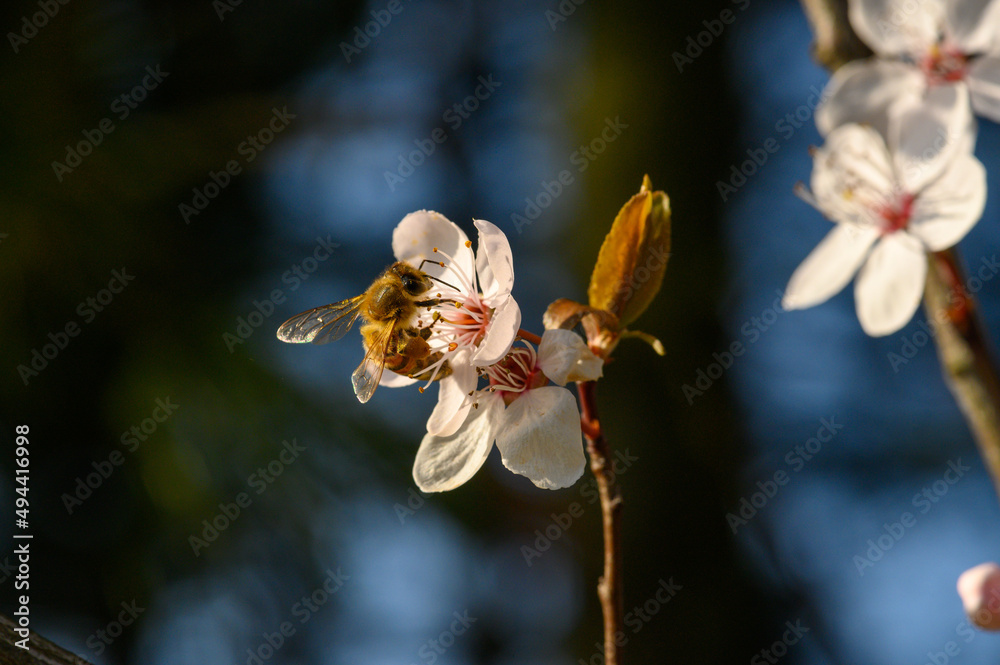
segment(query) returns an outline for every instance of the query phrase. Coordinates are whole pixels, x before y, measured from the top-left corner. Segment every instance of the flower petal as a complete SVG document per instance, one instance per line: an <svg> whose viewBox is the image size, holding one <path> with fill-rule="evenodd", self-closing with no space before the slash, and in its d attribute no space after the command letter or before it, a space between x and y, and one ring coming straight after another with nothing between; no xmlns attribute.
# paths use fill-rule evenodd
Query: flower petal
<svg viewBox="0 0 1000 665"><path fill-rule="evenodd" d="M430 275L461 288L463 280L467 283L474 276L475 258L467 236L459 227L439 213L423 210L407 214L393 232L392 247L397 260L406 262L415 267L420 267L423 260L428 259L432 263L424 263L422 269ZM448 263L441 254L433 251L435 247L452 257L453 261L443 269L439 264L443 261Z"/></svg>
<svg viewBox="0 0 1000 665"><path fill-rule="evenodd" d="M493 299L502 297L511 293L513 286L514 276L512 264L512 252L506 235L495 225L485 220L476 220L475 225L479 231L479 242L476 257L476 265L480 288L486 301L490 303Z"/></svg>
<svg viewBox="0 0 1000 665"><path fill-rule="evenodd" d="M977 59L970 65L966 79L971 93L972 106L976 113L1000 123L1000 56L992 55L984 55Z"/></svg>
<svg viewBox="0 0 1000 665"><path fill-rule="evenodd" d="M979 160L969 153L957 157L939 179L926 188L915 201L913 215L908 228L909 232L921 240L929 251L939 251L957 244L981 218L985 205L987 188L985 168Z"/></svg>
<svg viewBox="0 0 1000 665"><path fill-rule="evenodd" d="M488 457L503 413L503 399L498 395L488 395L479 401L479 408L472 410L461 428L453 435L444 437L427 434L422 440L414 462L413 476L417 486L422 492L443 492L459 487L471 478L481 467Z"/></svg>
<svg viewBox="0 0 1000 665"><path fill-rule="evenodd" d="M975 139L975 126L970 106L968 89L965 83L960 82L950 85L939 85L928 88L924 96L924 104L917 106L893 107L894 121L890 123L888 142L890 151L893 155L897 173L905 191L912 193L917 193L940 175L956 155L973 150Z"/></svg>
<svg viewBox="0 0 1000 665"><path fill-rule="evenodd" d="M462 426L471 407L472 401L468 394L476 388L478 381L476 369L471 363L468 352L460 351L448 359L453 373L439 381L438 401L427 422L427 430L429 434L439 436L451 436Z"/></svg>
<svg viewBox="0 0 1000 665"><path fill-rule="evenodd" d="M538 348L538 365L549 379L559 385L564 386L569 381L583 381L596 380L602 376L603 360L594 354L580 336L570 330L554 329L545 331Z"/></svg>
<svg viewBox="0 0 1000 665"><path fill-rule="evenodd" d="M802 309L824 302L842 289L849 282L865 259L871 247L880 235L875 227L862 227L846 224L837 224L827 235L792 275L782 300L782 306L785 310Z"/></svg>
<svg viewBox="0 0 1000 665"><path fill-rule="evenodd" d="M904 102L919 104L925 83L922 75L916 67L901 62L876 59L850 61L835 71L824 91L822 100L815 112L815 121L819 131L824 137L838 127L850 123L864 123L870 125L884 137L888 128L889 107Z"/></svg>
<svg viewBox="0 0 1000 665"><path fill-rule="evenodd" d="M876 220L872 219L871 202L885 199L898 187L891 157L882 136L871 127L857 124L849 124L831 131L825 144L814 153L814 166L811 179L811 188L821 211L835 221L867 226L875 225Z"/></svg>
<svg viewBox="0 0 1000 665"><path fill-rule="evenodd" d="M864 331L874 337L887 335L897 331L909 322L919 305L924 289L927 265L924 249L919 240L905 232L897 232L883 237L876 245L858 276L855 286L855 298L858 317Z"/></svg>
<svg viewBox="0 0 1000 665"><path fill-rule="evenodd" d="M390 370L385 370L382 375L379 382L379 386L389 387L394 388L407 386L417 382L417 380L409 377L398 374Z"/></svg>
<svg viewBox="0 0 1000 665"><path fill-rule="evenodd" d="M521 312L514 298L508 296L499 305L493 313L488 325L485 336L477 348L473 356L472 361L475 366L482 367L491 365L499 361L508 353L520 327L521 317Z"/></svg>
<svg viewBox="0 0 1000 665"><path fill-rule="evenodd" d="M501 453L503 464L512 472L525 476L541 489L557 489L572 486L581 476L585 466L579 412L575 398L569 390L554 386L546 386L527 391L509 405L503 415L502 426L497 434L497 446Z"/></svg>
<svg viewBox="0 0 1000 665"><path fill-rule="evenodd" d="M966 54L973 54L995 52L1000 45L1000 3L996 0L950 0L946 7L948 30L950 40Z"/></svg>
<svg viewBox="0 0 1000 665"><path fill-rule="evenodd" d="M921 54L937 42L940 27L944 21L944 2L940 0L920 0L916 2L904 0L860 0L847 3L849 20L860 38L878 55L882 57Z"/></svg>

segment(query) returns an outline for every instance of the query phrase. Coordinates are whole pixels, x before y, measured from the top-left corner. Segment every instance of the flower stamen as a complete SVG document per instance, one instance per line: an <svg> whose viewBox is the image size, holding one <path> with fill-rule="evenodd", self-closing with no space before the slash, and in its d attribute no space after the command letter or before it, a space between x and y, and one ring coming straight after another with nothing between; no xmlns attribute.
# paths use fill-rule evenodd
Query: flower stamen
<svg viewBox="0 0 1000 665"><path fill-rule="evenodd" d="M880 228L884 236L907 228L912 215L915 198L912 194L904 193L894 202L890 204L881 206L877 211L880 218Z"/></svg>
<svg viewBox="0 0 1000 665"><path fill-rule="evenodd" d="M939 42L932 47L918 64L926 77L928 85L939 85L958 82L966 78L969 58L966 54L953 46L943 45Z"/></svg>
<svg viewBox="0 0 1000 665"><path fill-rule="evenodd" d="M490 383L488 390L492 392L500 391L505 403L509 404L521 394L531 389L549 383L547 379L538 366L538 358L535 350L529 343L524 346L512 349L501 361L486 368L486 373Z"/></svg>

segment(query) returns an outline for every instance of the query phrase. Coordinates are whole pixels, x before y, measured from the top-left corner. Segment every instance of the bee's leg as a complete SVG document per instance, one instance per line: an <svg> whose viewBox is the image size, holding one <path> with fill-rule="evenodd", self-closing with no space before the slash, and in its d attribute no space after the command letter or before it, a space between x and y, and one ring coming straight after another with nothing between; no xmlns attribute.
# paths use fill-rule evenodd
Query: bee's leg
<svg viewBox="0 0 1000 665"><path fill-rule="evenodd" d="M459 308L460 303L454 300L442 298L429 299L431 300L416 301L415 304L419 307L432 307L446 304L450 304Z"/></svg>
<svg viewBox="0 0 1000 665"><path fill-rule="evenodd" d="M414 362L418 366L417 370L410 374L411 377L419 380L436 381L452 374L452 369L447 360L442 360L443 356L442 352L438 351L422 359Z"/></svg>
<svg viewBox="0 0 1000 665"><path fill-rule="evenodd" d="M419 334L424 340L429 339L432 330L434 326L441 318L441 314L438 312L434 312L432 315L432 319L431 323L427 326L421 329Z"/></svg>
<svg viewBox="0 0 1000 665"><path fill-rule="evenodd" d="M417 331L417 335L425 340L429 339L434 325L442 318L440 313L436 311L432 313L432 320L430 324L425 326L422 322L418 321Z"/></svg>

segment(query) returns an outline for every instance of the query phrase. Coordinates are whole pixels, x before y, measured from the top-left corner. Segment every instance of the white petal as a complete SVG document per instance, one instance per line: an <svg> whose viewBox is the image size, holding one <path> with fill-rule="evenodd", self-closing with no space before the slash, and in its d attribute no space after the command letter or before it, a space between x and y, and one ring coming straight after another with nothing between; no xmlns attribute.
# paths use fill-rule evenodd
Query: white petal
<svg viewBox="0 0 1000 665"><path fill-rule="evenodd" d="M872 336L884 336L897 331L909 322L919 305L924 289L927 266L926 256L921 242L906 232L897 232L886 236L877 244L858 276L855 286L856 310L862 327L866 333Z"/></svg>
<svg viewBox="0 0 1000 665"><path fill-rule="evenodd" d="M389 387L394 388L407 386L417 382L417 380L397 373L390 370L385 370L382 375L379 382L379 386Z"/></svg>
<svg viewBox="0 0 1000 665"><path fill-rule="evenodd" d="M603 376L603 359L593 353L588 348L569 373L567 377L567 381L572 382L591 381L595 381Z"/></svg>
<svg viewBox="0 0 1000 665"><path fill-rule="evenodd" d="M952 0L947 3L948 30L951 41L966 54L994 52L1000 47L1000 3L996 0Z"/></svg>
<svg viewBox="0 0 1000 665"><path fill-rule="evenodd" d="M973 62L969 68L966 80L971 92L972 105L975 112L996 122L1000 122L1000 56L991 55L987 56L984 55Z"/></svg>
<svg viewBox="0 0 1000 665"><path fill-rule="evenodd" d="M460 351L449 358L449 364L452 368L452 374L439 381L438 401L427 422L427 430L430 435L449 436L457 431L464 421L471 407L472 400L468 394L477 387L478 380L476 369L471 363L468 352Z"/></svg>
<svg viewBox="0 0 1000 665"><path fill-rule="evenodd" d="M905 102L919 105L925 84L923 75L916 67L901 62L876 59L851 61L835 71L823 94L823 100L817 108L815 114L816 127L824 137L838 127L850 123L866 123L884 136L888 128L888 112L890 107Z"/></svg>
<svg viewBox="0 0 1000 665"><path fill-rule="evenodd" d="M527 477L537 486L544 489L557 489L572 486L582 475L585 465L579 412L575 397L568 389L553 386L531 389L513 401L504 412L501 427L497 435L497 446L501 453L503 464L513 472Z"/></svg>
<svg viewBox="0 0 1000 665"><path fill-rule="evenodd" d="M538 348L538 364L545 375L556 384L563 385L570 381L581 381L596 380L602 376L603 360L594 354L579 335L569 330L554 329L545 331Z"/></svg>
<svg viewBox="0 0 1000 665"><path fill-rule="evenodd" d="M489 395L480 400L478 409L474 409L457 433L447 437L441 437L428 434L422 440L414 462L413 476L417 486L422 492L441 492L459 487L471 478L481 467L488 457L503 413L503 401L499 395Z"/></svg>
<svg viewBox="0 0 1000 665"><path fill-rule="evenodd" d="M868 228L845 224L837 224L827 235L792 275L782 301L782 307L786 310L807 308L825 301L837 293L849 282L865 259L871 246L879 236L879 232L875 227Z"/></svg>
<svg viewBox="0 0 1000 665"><path fill-rule="evenodd" d="M867 201L885 199L897 186L891 157L882 136L871 127L857 124L848 124L831 131L825 144L814 153L814 166L811 179L811 188L821 211L836 221L867 225L874 224Z"/></svg>
<svg viewBox="0 0 1000 665"><path fill-rule="evenodd" d="M859 37L879 55L884 57L911 54L921 54L932 46L937 40L939 30L944 21L944 2L940 0L853 0L847 4L849 19Z"/></svg>
<svg viewBox="0 0 1000 665"><path fill-rule="evenodd" d="M584 340L577 334L569 330L554 329L545 331L538 347L538 365L549 379L559 385L564 386L567 382L569 373L580 357L582 352L586 347Z"/></svg>
<svg viewBox="0 0 1000 665"><path fill-rule="evenodd" d="M439 213L423 210L407 214L393 232L392 246L395 257L400 261L404 261L415 267L420 267L424 259L428 259L434 263L424 263L422 269L430 275L443 280L463 290L458 273L464 274L466 281L471 280L474 273L474 254L466 235L459 227ZM447 262L441 254L433 251L435 247L452 257L454 263L442 269L438 264L443 261Z"/></svg>
<svg viewBox="0 0 1000 665"><path fill-rule="evenodd" d="M913 214L908 231L923 241L929 251L939 251L953 246L958 243L981 218L985 205L987 188L985 168L979 160L969 153L957 157L942 177L927 187L915 201Z"/></svg>
<svg viewBox="0 0 1000 665"><path fill-rule="evenodd" d="M487 301L507 295L512 292L514 277L512 262L512 253L507 237L496 225L484 220L476 220L475 225L479 231L479 242L476 257L476 263L480 289Z"/></svg>
<svg viewBox="0 0 1000 665"><path fill-rule="evenodd" d="M479 367L489 366L497 362L505 356L510 349L520 327L521 317L521 312L514 298L507 296L493 313L487 328L486 334L474 354L472 360L473 364Z"/></svg>
<svg viewBox="0 0 1000 665"><path fill-rule="evenodd" d="M971 151L974 144L974 124L970 106L968 89L962 81L951 85L938 85L927 89L921 106L893 107L894 121L890 123L889 148L893 155L897 173L905 191L915 194L939 176L957 154Z"/></svg>

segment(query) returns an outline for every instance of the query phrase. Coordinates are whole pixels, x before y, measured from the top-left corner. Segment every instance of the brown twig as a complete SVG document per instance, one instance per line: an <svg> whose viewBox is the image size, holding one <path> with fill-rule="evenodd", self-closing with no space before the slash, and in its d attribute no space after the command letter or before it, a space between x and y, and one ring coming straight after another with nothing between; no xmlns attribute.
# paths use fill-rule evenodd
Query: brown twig
<svg viewBox="0 0 1000 665"><path fill-rule="evenodd" d="M49 641L32 631L28 634L28 649L23 649L16 644L22 639L15 631L18 625L8 617L0 613L0 663L7 665L91 665L87 661Z"/></svg>
<svg viewBox="0 0 1000 665"><path fill-rule="evenodd" d="M967 421L998 494L1000 493L1000 382L976 301L965 287L966 281L964 270L954 249L929 254L929 267L924 297L926 313L932 326L944 377Z"/></svg>
<svg viewBox="0 0 1000 665"><path fill-rule="evenodd" d="M621 665L621 649L624 644L623 619L623 608L624 604L622 570L621 526L622 499L619 488L609 461L610 450L598 417L596 407L596 381L577 382L581 408L581 421L583 433L586 438L591 470L597 482L601 502L604 546L604 572L598 583L598 594L602 607L604 627L605 665Z"/></svg>
<svg viewBox="0 0 1000 665"><path fill-rule="evenodd" d="M823 66L832 71L852 60L869 56L873 51L860 40L849 24L846 0L800 0L812 28L814 36L812 55Z"/></svg>
<svg viewBox="0 0 1000 665"><path fill-rule="evenodd" d="M520 328L517 333L518 337L526 340L538 346L541 342L541 338L537 335L526 330L522 328Z"/></svg>

